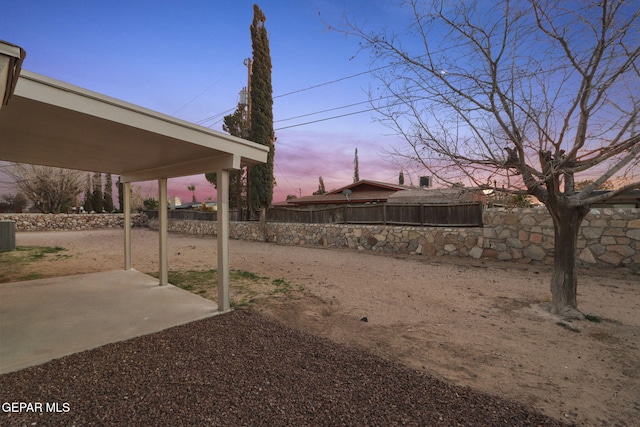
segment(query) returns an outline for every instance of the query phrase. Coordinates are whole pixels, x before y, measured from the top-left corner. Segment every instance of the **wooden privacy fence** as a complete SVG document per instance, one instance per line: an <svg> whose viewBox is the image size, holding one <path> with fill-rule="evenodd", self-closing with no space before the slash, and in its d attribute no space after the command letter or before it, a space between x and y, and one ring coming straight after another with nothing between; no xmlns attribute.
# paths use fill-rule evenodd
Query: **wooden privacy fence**
<svg viewBox="0 0 640 427"><path fill-rule="evenodd" d="M168 209L168 219L188 220L217 221L217 211L182 210ZM229 217L230 221L246 221L247 212L245 208L242 212L235 209L229 209ZM158 211L154 211L146 210L145 213L149 219L158 219ZM258 218L260 213L255 213Z"/></svg>
<svg viewBox="0 0 640 427"><path fill-rule="evenodd" d="M483 225L483 212L484 208L481 202L458 204L384 204L346 205L331 207L302 209L285 207L272 207L268 209L266 218L268 222L290 223L328 223L351 224L370 224L424 226L479 227ZM207 212L188 210L168 210L169 219L216 221L218 212ZM238 212L230 210L230 221L238 221ZM146 211L147 216L151 219L157 218L157 211Z"/></svg>
<svg viewBox="0 0 640 427"><path fill-rule="evenodd" d="M304 223L336 223L410 225L417 226L471 226L478 227L482 226L483 206L480 202L459 204L386 204L346 205L333 207L301 209L297 208L271 207L267 212L267 221L271 222Z"/></svg>

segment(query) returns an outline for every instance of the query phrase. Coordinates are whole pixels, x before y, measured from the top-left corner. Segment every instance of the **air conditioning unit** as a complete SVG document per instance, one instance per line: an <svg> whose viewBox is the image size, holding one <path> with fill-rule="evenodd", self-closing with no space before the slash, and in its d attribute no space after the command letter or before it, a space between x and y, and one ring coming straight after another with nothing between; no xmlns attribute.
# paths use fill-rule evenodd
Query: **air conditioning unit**
<svg viewBox="0 0 640 427"><path fill-rule="evenodd" d="M4 221L0 221L0 252L11 251L16 250L15 237L15 222L3 220Z"/></svg>

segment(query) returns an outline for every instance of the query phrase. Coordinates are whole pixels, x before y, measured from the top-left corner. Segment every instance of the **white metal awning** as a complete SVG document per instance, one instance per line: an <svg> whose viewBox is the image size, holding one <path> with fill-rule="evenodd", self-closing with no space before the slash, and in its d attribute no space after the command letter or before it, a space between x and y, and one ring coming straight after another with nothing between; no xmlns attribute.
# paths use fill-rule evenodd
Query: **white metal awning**
<svg viewBox="0 0 640 427"><path fill-rule="evenodd" d="M119 100L24 70L21 74L10 102L0 110L0 156L2 160L116 174L126 182L185 176L222 169L237 169L244 165L266 162L268 147L199 126Z"/></svg>
<svg viewBox="0 0 640 427"><path fill-rule="evenodd" d="M242 166L266 162L269 147L234 137L135 105L34 73L22 70L11 96L16 73L20 71L20 64L16 62L16 46L0 42L0 59L9 59L15 66L12 77L4 76L3 90L7 95L6 103L0 104L0 160L115 174L125 183L125 269L131 269L131 260L129 196L131 182L157 179L159 184L160 217L160 284L167 284L167 238L166 191L168 178L191 175L216 171L218 179L218 306L220 311L229 310L228 207L228 171ZM24 58L24 52L19 47L20 59Z"/></svg>

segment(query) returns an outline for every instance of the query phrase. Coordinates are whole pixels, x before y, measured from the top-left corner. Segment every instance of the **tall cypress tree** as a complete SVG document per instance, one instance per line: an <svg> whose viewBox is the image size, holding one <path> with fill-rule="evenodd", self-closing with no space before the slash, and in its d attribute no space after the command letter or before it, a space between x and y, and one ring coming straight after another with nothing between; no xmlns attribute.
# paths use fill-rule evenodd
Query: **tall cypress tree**
<svg viewBox="0 0 640 427"><path fill-rule="evenodd" d="M356 182L360 180L359 171L358 152L357 148L355 149L354 164L354 175L353 179L355 183Z"/></svg>
<svg viewBox="0 0 640 427"><path fill-rule="evenodd" d="M103 207L102 184L102 173L96 172L93 176L93 191L91 200L93 209L96 213L103 213Z"/></svg>
<svg viewBox="0 0 640 427"><path fill-rule="evenodd" d="M326 194L325 186L322 175L319 178L319 182L318 189L317 191L312 194L314 195L322 195Z"/></svg>
<svg viewBox="0 0 640 427"><path fill-rule="evenodd" d="M117 185L118 195L118 200L119 210L120 212L124 212L124 197L123 193L124 189L124 183L121 182L121 179L119 175L116 185Z"/></svg>
<svg viewBox="0 0 640 427"><path fill-rule="evenodd" d="M250 167L248 179L249 191L249 205L252 210L265 209L271 204L273 196L274 177L273 173L275 146L274 148L275 137L273 127L273 101L271 75L272 68L268 38L265 26L266 17L258 5L253 5L254 17L250 29L252 42L253 60L250 97L251 103L249 140L270 147L266 164Z"/></svg>
<svg viewBox="0 0 640 427"><path fill-rule="evenodd" d="M249 126L247 116L246 103L238 103L235 113L224 117L222 129L231 135L245 139L249 139ZM229 206L230 209L239 209L246 206L246 169L232 170L229 175L229 197L230 195ZM205 173L205 177L212 185L217 186L217 172Z"/></svg>
<svg viewBox="0 0 640 427"><path fill-rule="evenodd" d="M106 181L104 186L103 197L104 197L103 204L103 209L108 213L114 212L113 193L112 189L113 185L112 180L112 176L109 172L106 176Z"/></svg>
<svg viewBox="0 0 640 427"><path fill-rule="evenodd" d="M92 196L92 183L91 174L88 173L87 176L86 190L85 191L83 206L85 210L85 212L89 213L93 211Z"/></svg>

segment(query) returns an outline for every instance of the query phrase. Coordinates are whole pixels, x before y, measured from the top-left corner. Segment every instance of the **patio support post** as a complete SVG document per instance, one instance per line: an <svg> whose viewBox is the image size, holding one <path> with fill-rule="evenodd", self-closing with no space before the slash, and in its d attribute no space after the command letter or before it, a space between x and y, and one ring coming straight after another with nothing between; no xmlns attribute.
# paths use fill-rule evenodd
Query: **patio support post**
<svg viewBox="0 0 640 427"><path fill-rule="evenodd" d="M132 266L131 258L131 185L128 181L123 184L123 204L122 208L124 215L124 256L125 270L131 270Z"/></svg>
<svg viewBox="0 0 640 427"><path fill-rule="evenodd" d="M229 170L223 170L221 169L216 171L217 181L217 238L218 266L217 270L218 276L218 312L227 312L230 308L230 298L229 287L230 283L229 264L229 248L228 244L229 238Z"/></svg>
<svg viewBox="0 0 640 427"><path fill-rule="evenodd" d="M158 209L159 225L159 286L168 285L168 264L167 241L167 178L162 178L158 179L159 197Z"/></svg>

